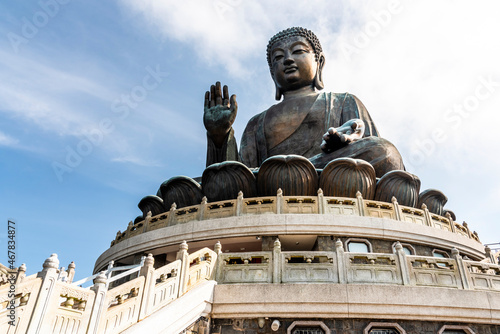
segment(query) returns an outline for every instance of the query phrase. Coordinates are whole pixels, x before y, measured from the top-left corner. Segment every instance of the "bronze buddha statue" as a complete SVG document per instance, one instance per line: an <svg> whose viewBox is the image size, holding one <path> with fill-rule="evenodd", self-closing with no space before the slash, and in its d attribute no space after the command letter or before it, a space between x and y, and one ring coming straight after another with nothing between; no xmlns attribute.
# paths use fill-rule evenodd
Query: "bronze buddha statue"
<svg viewBox="0 0 500 334"><path fill-rule="evenodd" d="M296 154L308 158L316 168L322 168L333 159L347 157L365 160L374 166L377 178L392 170L405 170L401 156L393 144L380 137L373 121L365 107L356 96L346 93L329 93L319 92L323 87L322 73L325 62L325 58L319 41L313 32L303 28L294 27L279 32L269 40L267 51L267 58L272 78L276 88L276 100L281 101L253 117L248 123L242 137L239 154L232 129L237 111L236 95L229 97L228 88L218 82L205 93L204 123L207 130L207 165L228 160L240 161L249 167L259 167L269 156Z"/></svg>

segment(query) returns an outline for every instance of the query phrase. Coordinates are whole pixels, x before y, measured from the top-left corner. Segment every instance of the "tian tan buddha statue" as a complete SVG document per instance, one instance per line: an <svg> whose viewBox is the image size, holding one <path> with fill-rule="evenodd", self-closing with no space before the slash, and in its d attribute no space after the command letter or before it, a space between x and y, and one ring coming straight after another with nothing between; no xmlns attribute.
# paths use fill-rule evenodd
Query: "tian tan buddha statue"
<svg viewBox="0 0 500 334"><path fill-rule="evenodd" d="M207 165L228 160L240 161L250 168L259 167L266 158L277 155L300 155L309 159L316 168L322 168L333 159L346 157L365 160L374 166L377 178L392 170L404 170L403 160L394 145L380 137L371 117L365 107L357 97L348 93L326 93L318 92L324 88L322 73L325 60L319 40L313 32L299 27L293 27L280 32L271 38L267 47L267 58L272 78L276 88L276 100L280 102L253 117L248 123L242 136L239 155L232 128L237 112L236 95L229 97L228 88L218 82L205 93L204 124L207 130Z"/></svg>

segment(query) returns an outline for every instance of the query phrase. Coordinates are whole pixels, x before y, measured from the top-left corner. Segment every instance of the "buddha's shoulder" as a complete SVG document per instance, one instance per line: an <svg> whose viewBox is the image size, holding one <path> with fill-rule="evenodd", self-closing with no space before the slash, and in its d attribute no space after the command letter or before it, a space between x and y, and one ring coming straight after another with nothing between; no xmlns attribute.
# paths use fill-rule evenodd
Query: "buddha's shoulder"
<svg viewBox="0 0 500 334"><path fill-rule="evenodd" d="M331 99L342 100L348 100L346 99L353 100L358 100L358 99L355 95L348 92L340 93L328 92L330 93L326 93Z"/></svg>
<svg viewBox="0 0 500 334"><path fill-rule="evenodd" d="M271 106L267 109L255 115L249 120L247 124L247 128L250 126L257 126L259 122L261 122L265 117L268 112L271 112L281 108L281 102Z"/></svg>

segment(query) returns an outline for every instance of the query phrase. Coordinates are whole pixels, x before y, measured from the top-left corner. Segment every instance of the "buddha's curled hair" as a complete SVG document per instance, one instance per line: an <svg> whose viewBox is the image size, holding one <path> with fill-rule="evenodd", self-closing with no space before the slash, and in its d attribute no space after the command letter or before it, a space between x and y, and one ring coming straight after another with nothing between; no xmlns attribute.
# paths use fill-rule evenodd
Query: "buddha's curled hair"
<svg viewBox="0 0 500 334"><path fill-rule="evenodd" d="M292 27L279 32L272 37L269 41L267 47L267 59L269 67L271 68L271 53L273 45L278 42L287 38L298 36L306 38L310 43L314 49L316 61L318 62L319 56L322 52L322 48L318 38L313 32L307 29L300 27Z"/></svg>

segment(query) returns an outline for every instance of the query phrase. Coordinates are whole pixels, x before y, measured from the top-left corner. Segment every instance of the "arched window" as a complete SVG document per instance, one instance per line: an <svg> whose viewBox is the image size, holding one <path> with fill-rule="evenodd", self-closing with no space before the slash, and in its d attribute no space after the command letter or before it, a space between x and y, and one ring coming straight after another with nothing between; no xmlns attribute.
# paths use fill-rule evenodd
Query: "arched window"
<svg viewBox="0 0 500 334"><path fill-rule="evenodd" d="M466 326L454 325L444 325L438 332L438 334L475 334L475 332L470 329L470 328Z"/></svg>
<svg viewBox="0 0 500 334"><path fill-rule="evenodd" d="M368 240L364 239L352 238L350 238L345 241L347 251L349 252L356 253L371 253L372 251L372 246L370 242Z"/></svg>
<svg viewBox="0 0 500 334"><path fill-rule="evenodd" d="M323 322L319 321L295 321L287 328L287 334L331 334L330 330Z"/></svg>
<svg viewBox="0 0 500 334"><path fill-rule="evenodd" d="M325 334L325 333L322 328L318 327L296 327L293 331L292 333L295 334Z"/></svg>
<svg viewBox="0 0 500 334"><path fill-rule="evenodd" d="M406 332L399 324L395 323L373 322L372 322L364 329L363 333L366 334L406 334Z"/></svg>

